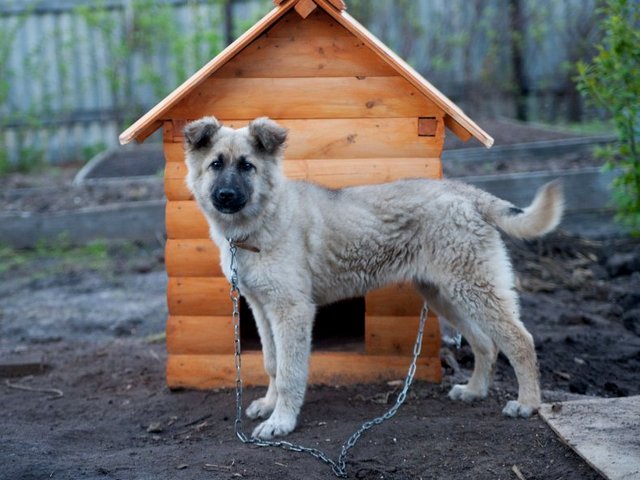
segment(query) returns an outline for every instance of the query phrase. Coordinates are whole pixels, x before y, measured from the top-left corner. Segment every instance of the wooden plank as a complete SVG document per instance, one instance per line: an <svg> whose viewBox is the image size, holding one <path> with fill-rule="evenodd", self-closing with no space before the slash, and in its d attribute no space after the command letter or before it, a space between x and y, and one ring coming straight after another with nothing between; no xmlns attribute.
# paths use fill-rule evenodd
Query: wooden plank
<svg viewBox="0 0 640 480"><path fill-rule="evenodd" d="M436 158L440 156L444 139L443 136L421 137L417 135L417 118L390 118L378 119L363 118L359 119L274 120L290 130L284 157L298 159L309 159L320 158L327 159L350 158L400 158L415 157ZM239 128L248 125L249 120L231 120L221 119L225 125L234 128Z"/></svg>
<svg viewBox="0 0 640 480"><path fill-rule="evenodd" d="M418 136L435 136L437 133L437 129L438 119L434 117L423 117L418 119Z"/></svg>
<svg viewBox="0 0 640 480"><path fill-rule="evenodd" d="M264 78L275 77L279 78L294 77L348 77L397 76L397 72L383 61L360 40L354 36L338 36L318 35L310 37L293 34L285 37L266 35L261 36L216 72L214 76L218 78Z"/></svg>
<svg viewBox="0 0 640 480"><path fill-rule="evenodd" d="M414 316L421 311L424 301L420 295L410 284L401 284L399 285L393 285L370 292L365 298L365 308L367 316L381 316L385 317Z"/></svg>
<svg viewBox="0 0 640 480"><path fill-rule="evenodd" d="M223 316L169 316L166 329L167 335L167 353L180 355L220 354L230 354L234 352L234 330L231 315Z"/></svg>
<svg viewBox="0 0 640 480"><path fill-rule="evenodd" d="M412 355L419 324L419 312L414 312L414 316L408 317L375 316L367 315L365 319L365 353L375 355ZM438 357L441 344L438 316L430 312L426 320L421 355Z"/></svg>
<svg viewBox="0 0 640 480"><path fill-rule="evenodd" d="M329 0L329 1L333 6L339 10L346 10L347 7L346 6L345 2L342 0Z"/></svg>
<svg viewBox="0 0 640 480"><path fill-rule="evenodd" d="M299 0L295 7L295 11L305 20L318 6L312 0Z"/></svg>
<svg viewBox="0 0 640 480"><path fill-rule="evenodd" d="M32 375L37 375L45 372L50 366L45 362L44 354L38 353L37 354L15 355L10 355L4 354L0 359L0 378L21 377Z"/></svg>
<svg viewBox="0 0 640 480"><path fill-rule="evenodd" d="M378 356L344 352L314 352L311 357L309 383L334 385L341 384L374 383L384 381L401 379L405 377L411 360L410 356ZM235 374L234 355L169 355L167 361L167 382L170 389L186 388L206 389L235 386ZM245 351L242 355L242 377L245 386L266 385L269 380L263 369L262 353L254 351ZM423 381L440 382L442 378L442 370L439 357L419 357L415 378Z"/></svg>
<svg viewBox="0 0 640 480"><path fill-rule="evenodd" d="M495 140L485 132L474 122L456 105L441 92L425 79L407 63L345 11L336 11L328 0L316 0L317 4L323 8L331 17L349 31L360 39L385 61L430 99L439 106L459 124L465 130L475 137L487 147L491 147Z"/></svg>
<svg viewBox="0 0 640 480"><path fill-rule="evenodd" d="M178 162L183 163L185 159L184 152L183 137L170 142L166 140L163 144L163 150L166 162ZM173 176L170 178L178 178ZM173 135L170 137L173 138Z"/></svg>
<svg viewBox="0 0 640 480"><path fill-rule="evenodd" d="M171 277L217 277L224 276L220 264L220 257L218 247L209 239L168 239L165 246L165 261L167 274Z"/></svg>
<svg viewBox="0 0 640 480"><path fill-rule="evenodd" d="M275 8L249 29L218 55L155 106L120 135L119 140L121 144L127 144L141 135L147 135L153 124L162 119L166 119L165 113L184 98L204 80L250 43L290 10L295 4L297 0L287 0Z"/></svg>
<svg viewBox="0 0 640 480"><path fill-rule="evenodd" d="M195 201L170 201L166 203L165 216L165 220L167 235L168 239L205 239L209 238L209 226L204 216L199 209Z"/></svg>
<svg viewBox="0 0 640 480"><path fill-rule="evenodd" d="M232 304L229 295L229 284L225 278L219 277L168 277L167 295L169 314L180 316L223 316L231 314Z"/></svg>
<svg viewBox="0 0 640 480"><path fill-rule="evenodd" d="M467 130L457 121L450 115L447 114L444 118L444 122L447 127L459 138L466 143L473 135Z"/></svg>
<svg viewBox="0 0 640 480"><path fill-rule="evenodd" d="M401 158L387 159L373 158L371 159L332 159L286 160L283 166L286 176L291 179L313 181L329 188L342 188L350 186L382 183L407 178L432 178L439 179L442 175L441 163L439 158ZM168 162L165 169L165 192L168 200L191 200L192 196L185 183L187 168L184 163Z"/></svg>
<svg viewBox="0 0 640 480"><path fill-rule="evenodd" d="M400 76L382 77L258 78L208 78L190 95L168 112L169 117L175 119L197 118L207 115L212 115L218 118L249 119L264 116L280 119L322 119L408 117L442 116L442 110L429 101L408 82Z"/></svg>
<svg viewBox="0 0 640 480"><path fill-rule="evenodd" d="M292 11L284 15L265 32L269 37L305 37L309 38L323 36L333 37L342 36L353 36L350 32L333 19L326 13L322 9L318 8L311 13L306 19L302 19L299 15Z"/></svg>

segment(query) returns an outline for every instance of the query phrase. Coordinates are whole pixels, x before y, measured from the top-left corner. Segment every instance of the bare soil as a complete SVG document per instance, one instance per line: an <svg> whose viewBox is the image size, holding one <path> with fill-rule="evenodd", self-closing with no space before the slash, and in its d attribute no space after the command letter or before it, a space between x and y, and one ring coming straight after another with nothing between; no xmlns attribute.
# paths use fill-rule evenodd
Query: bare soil
<svg viewBox="0 0 640 480"><path fill-rule="evenodd" d="M0 437L1 479L14 480L54 478L67 479L329 479L330 470L310 456L242 445L233 435L234 394L231 390L170 392L164 384L165 344L155 335L163 330L166 317L162 247L110 246L107 254L91 261L83 254L47 255L45 251L18 258L18 254L0 256L0 360L7 361L43 355L48 368L39 375L2 379L0 386L0 408L3 413ZM536 339L545 399L554 401L577 394L618 397L640 393L640 244L630 239L592 242L557 234L537 243L508 242L517 272L524 322ZM451 384L469 375L473 361L466 344L453 353L461 368L457 373L447 365L443 385L417 382L397 416L365 435L349 457L349 477L367 479L515 479L514 464L527 479L594 479L600 477L556 437L538 416L523 421L501 417L501 407L516 395L516 383L510 366L501 356L490 398L470 405L450 401L445 394ZM394 400L398 388L383 384L345 387L323 386L310 388L296 430L288 439L322 449L337 457L342 442L364 421L384 412ZM265 392L259 387L245 390L246 402ZM249 433L253 423L245 420L245 430Z"/></svg>

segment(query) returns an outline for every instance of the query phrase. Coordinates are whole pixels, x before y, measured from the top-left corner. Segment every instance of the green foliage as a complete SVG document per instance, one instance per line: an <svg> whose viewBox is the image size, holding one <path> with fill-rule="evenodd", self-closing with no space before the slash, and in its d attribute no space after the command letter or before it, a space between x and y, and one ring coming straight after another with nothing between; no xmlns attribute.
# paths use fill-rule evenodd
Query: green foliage
<svg viewBox="0 0 640 480"><path fill-rule="evenodd" d="M617 144L608 148L601 149L596 153L605 160L607 168L618 168L621 173L613 182L613 196L617 206L617 219L635 234L640 234L640 38L640 9L634 0L606 0L602 8L604 37L602 43L597 46L598 53L589 64L578 62L578 88L593 104L605 110L611 115L618 139Z"/></svg>
<svg viewBox="0 0 640 480"><path fill-rule="evenodd" d="M19 250L0 244L0 274L14 271L31 266L38 266L41 274L53 273L67 269L74 265L80 264L96 270L108 267L110 262L108 246L106 242L97 240L83 246L75 247L71 246L68 235L61 235L55 242L38 242L35 248Z"/></svg>

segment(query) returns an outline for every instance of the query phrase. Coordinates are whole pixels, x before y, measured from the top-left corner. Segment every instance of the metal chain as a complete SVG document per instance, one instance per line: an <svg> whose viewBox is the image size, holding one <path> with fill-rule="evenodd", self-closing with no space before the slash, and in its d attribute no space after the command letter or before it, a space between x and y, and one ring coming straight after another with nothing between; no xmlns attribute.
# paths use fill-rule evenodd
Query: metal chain
<svg viewBox="0 0 640 480"><path fill-rule="evenodd" d="M242 430L242 399L243 387L241 375L241 355L239 302L240 294L238 284L237 259L237 246L229 239L231 258L231 286L230 295L233 305L233 318L235 353L236 383L236 416L234 424L234 433L242 443L265 447L276 447L290 451L307 453L330 466L335 476L343 478L347 476L346 459L349 451L353 448L364 433L375 426L380 424L394 416L400 407L406 401L407 394L415 376L417 360L421 351L424 328L428 310L426 302L423 306L421 313L419 327L413 350L413 359L411 363L401 391L398 396L394 405L383 415L366 422L356 431L351 436L343 445L337 461L330 458L322 451L315 448L302 446L285 441L269 441L246 436Z"/></svg>

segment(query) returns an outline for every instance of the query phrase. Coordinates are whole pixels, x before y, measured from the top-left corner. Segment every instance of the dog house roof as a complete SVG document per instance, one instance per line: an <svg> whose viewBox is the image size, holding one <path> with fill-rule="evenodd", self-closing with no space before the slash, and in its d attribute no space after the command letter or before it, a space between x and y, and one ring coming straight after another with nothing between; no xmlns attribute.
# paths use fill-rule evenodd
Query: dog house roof
<svg viewBox="0 0 640 480"><path fill-rule="evenodd" d="M168 111L192 92L203 82L273 25L294 7L299 11L319 7L360 40L432 102L443 110L445 125L460 138L465 141L474 137L488 148L493 145L494 140L472 120L456 105L357 21L346 12L346 4L341 0L273 0L276 7L236 40L121 134L119 140L121 144L126 144L135 139L140 143L160 127Z"/></svg>

